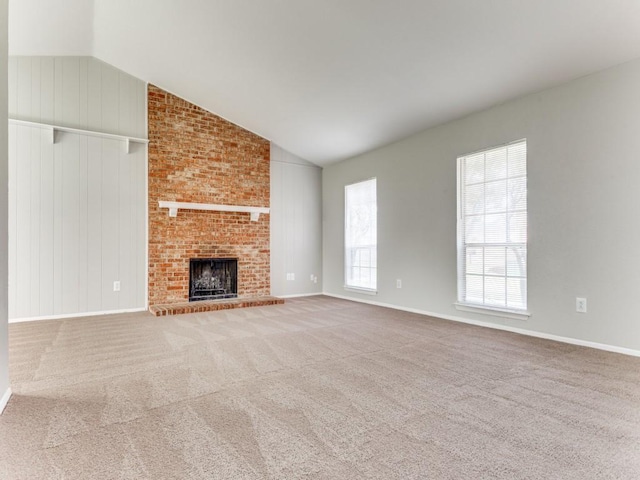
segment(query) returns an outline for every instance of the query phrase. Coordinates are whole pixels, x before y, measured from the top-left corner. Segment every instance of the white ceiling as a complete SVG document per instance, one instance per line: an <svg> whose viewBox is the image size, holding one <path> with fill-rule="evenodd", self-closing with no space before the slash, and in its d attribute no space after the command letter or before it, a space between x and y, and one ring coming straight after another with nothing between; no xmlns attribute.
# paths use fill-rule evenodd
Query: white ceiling
<svg viewBox="0 0 640 480"><path fill-rule="evenodd" d="M640 57L640 0L180 0L9 0L9 39L11 55L92 55L142 79L177 94L260 135L303 158L322 165L353 156L434 126L522 95Z"/></svg>

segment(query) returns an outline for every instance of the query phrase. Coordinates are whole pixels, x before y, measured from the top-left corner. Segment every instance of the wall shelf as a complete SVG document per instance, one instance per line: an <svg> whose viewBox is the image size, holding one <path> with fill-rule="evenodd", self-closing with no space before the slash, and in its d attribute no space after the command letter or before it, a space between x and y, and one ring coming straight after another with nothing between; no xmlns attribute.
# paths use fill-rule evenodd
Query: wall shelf
<svg viewBox="0 0 640 480"><path fill-rule="evenodd" d="M33 127L50 130L52 143L55 143L56 136L55 135L57 131L104 138L124 141L123 142L126 153L130 153L130 143L132 142L144 144L149 144L149 139L132 137L96 131L79 129L50 124L15 119L9 118L9 124Z"/></svg>
<svg viewBox="0 0 640 480"><path fill-rule="evenodd" d="M178 202L168 201L159 201L159 208L169 208L169 217L176 217L179 209L214 211L250 213L250 217L251 221L258 221L260 213L268 214L271 209L264 207L241 206L233 205L207 204L201 203Z"/></svg>

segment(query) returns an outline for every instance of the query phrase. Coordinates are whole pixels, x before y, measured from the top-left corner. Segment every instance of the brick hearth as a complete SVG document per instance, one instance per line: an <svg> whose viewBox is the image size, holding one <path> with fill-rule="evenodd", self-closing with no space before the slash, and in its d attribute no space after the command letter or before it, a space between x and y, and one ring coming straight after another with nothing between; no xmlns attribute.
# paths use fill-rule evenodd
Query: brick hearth
<svg viewBox="0 0 640 480"><path fill-rule="evenodd" d="M164 305L155 305L150 307L149 310L154 316L161 316L182 314L204 312L230 309L263 306L281 304L285 303L284 299L268 296L262 297L240 298L233 299L205 301L187 302Z"/></svg>

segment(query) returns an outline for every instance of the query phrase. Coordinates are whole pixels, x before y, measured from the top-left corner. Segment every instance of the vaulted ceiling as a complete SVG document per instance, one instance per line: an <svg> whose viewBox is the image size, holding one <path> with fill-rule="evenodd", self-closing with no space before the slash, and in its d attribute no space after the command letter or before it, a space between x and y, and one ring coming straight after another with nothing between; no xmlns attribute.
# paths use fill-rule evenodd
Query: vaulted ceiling
<svg viewBox="0 0 640 480"><path fill-rule="evenodd" d="M323 166L400 139L424 129L544 88L640 57L640 0L132 0L9 0L9 42L11 55L92 55L135 76L177 94L268 139L303 158Z"/></svg>

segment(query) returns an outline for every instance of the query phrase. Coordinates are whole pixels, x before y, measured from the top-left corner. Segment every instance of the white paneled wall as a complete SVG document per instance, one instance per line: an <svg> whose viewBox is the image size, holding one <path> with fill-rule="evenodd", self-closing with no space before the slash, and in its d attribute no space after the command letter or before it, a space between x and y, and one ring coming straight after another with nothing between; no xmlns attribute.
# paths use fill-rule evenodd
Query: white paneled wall
<svg viewBox="0 0 640 480"><path fill-rule="evenodd" d="M9 118L53 124L62 126L144 138L147 136L146 117L146 83L92 57L9 57Z"/></svg>
<svg viewBox="0 0 640 480"><path fill-rule="evenodd" d="M0 71L4 73L0 77L0 275L3 280L0 283L0 414L1 414L11 394L8 366L8 357L7 294L6 281L8 274L7 237L8 217L7 219L8 199L7 185L8 181L8 167L6 157L8 148L6 115L8 110L7 87L7 80L5 66L7 61L8 43L8 0L0 0Z"/></svg>
<svg viewBox="0 0 640 480"><path fill-rule="evenodd" d="M11 124L9 130L9 318L14 319L144 308L146 304L146 145L131 142L130 154L126 152L122 141L58 131L52 144L50 131L30 126ZM11 57L9 63L9 117L18 119L146 138L146 84L96 59L85 57ZM121 291L114 292L114 281L120 281Z"/></svg>
<svg viewBox="0 0 640 480"><path fill-rule="evenodd" d="M318 293L322 292L322 169L290 153L271 143L271 196L270 200L271 238L271 291L274 296L292 296ZM311 280L312 275L316 281Z"/></svg>

